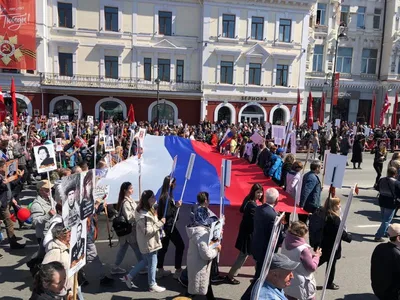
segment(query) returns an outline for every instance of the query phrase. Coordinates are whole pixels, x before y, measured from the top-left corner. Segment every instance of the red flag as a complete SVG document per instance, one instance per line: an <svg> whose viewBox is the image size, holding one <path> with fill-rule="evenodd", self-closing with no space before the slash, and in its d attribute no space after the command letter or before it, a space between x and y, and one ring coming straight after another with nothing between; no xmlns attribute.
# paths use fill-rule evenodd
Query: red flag
<svg viewBox="0 0 400 300"><path fill-rule="evenodd" d="M334 76L334 88L332 98L332 106L334 106L338 104L339 87L340 81L340 73L335 73ZM330 108L333 109L333 108L334 107Z"/></svg>
<svg viewBox="0 0 400 300"><path fill-rule="evenodd" d="M392 119L392 128L395 129L397 125L397 118L398 102L398 96L397 91L395 97L395 102L393 110Z"/></svg>
<svg viewBox="0 0 400 300"><path fill-rule="evenodd" d="M131 104L129 109L128 116L128 121L131 125L135 120L134 111L133 105Z"/></svg>
<svg viewBox="0 0 400 300"><path fill-rule="evenodd" d="M386 93L385 98L380 114L379 124L380 128L382 126L384 122L384 118L386 113L390 107L390 105L388 97L388 93Z"/></svg>
<svg viewBox="0 0 400 300"><path fill-rule="evenodd" d="M300 109L301 101L300 95L300 91L298 88L297 93L297 98L296 115L296 122L297 126L298 126L302 125L300 123L300 111L301 107Z"/></svg>
<svg viewBox="0 0 400 300"><path fill-rule="evenodd" d="M102 111L100 115L100 131L103 130L104 124L104 111Z"/></svg>
<svg viewBox="0 0 400 300"><path fill-rule="evenodd" d="M325 101L325 94L323 91L322 96L320 108L319 119L321 126L324 122L324 117Z"/></svg>
<svg viewBox="0 0 400 300"><path fill-rule="evenodd" d="M18 123L17 105L16 94L16 90L15 85L14 78L12 78L10 92L11 95L13 108L12 107L13 122L15 127L17 127Z"/></svg>
<svg viewBox="0 0 400 300"><path fill-rule="evenodd" d="M373 97L372 102L371 113L370 117L369 124L373 130L374 127L375 129L375 118L376 102L376 95L374 90L373 93Z"/></svg>
<svg viewBox="0 0 400 300"><path fill-rule="evenodd" d="M3 96L1 86L0 88L0 122L3 122L5 120L6 116L6 107L4 102L4 98Z"/></svg>
<svg viewBox="0 0 400 300"><path fill-rule="evenodd" d="M307 125L310 127L314 126L313 125L313 100L312 95L310 90L309 95L308 102L308 106L307 110L308 112L307 121Z"/></svg>

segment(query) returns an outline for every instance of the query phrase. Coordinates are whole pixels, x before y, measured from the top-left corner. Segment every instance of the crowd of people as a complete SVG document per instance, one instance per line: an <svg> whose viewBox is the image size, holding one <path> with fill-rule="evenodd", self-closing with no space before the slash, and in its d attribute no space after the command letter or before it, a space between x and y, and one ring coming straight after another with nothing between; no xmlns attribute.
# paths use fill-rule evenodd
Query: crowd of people
<svg viewBox="0 0 400 300"><path fill-rule="evenodd" d="M316 282L314 274L318 267L329 262L341 220L341 200L331 193L325 201L321 200L322 185L319 176L326 151L347 156L352 151L353 169L361 169L363 152L368 149L374 156L374 168L377 174L374 186L379 192L379 204L381 208L382 223L375 236L376 242L385 242L384 237L389 236L389 242L376 247L371 261L372 287L379 299L391 299L400 294L400 226L390 223L396 213L400 196L400 183L398 176L400 165L400 154L394 154L387 171L387 177L381 178L388 150L394 151L398 128L370 128L363 125L342 123L340 127L332 127L322 124L313 129L303 124L296 128L297 150L307 150L313 159L299 186L304 166L294 153L287 153L288 145L274 144L270 125L212 123L206 121L194 126L180 124L172 126L142 122L130 124L120 121L89 122L79 121L64 122L52 119L35 118L28 123L23 117L16 127L8 120L0 125L0 182L0 217L4 223L11 250L25 247L17 242L10 210L17 211L20 206L21 191L28 185L36 183L37 196L31 205L31 217L39 247L28 263L34 282L31 299L69 299L74 283L73 278L67 278L71 229L62 222L62 205L51 206L51 198L57 199L57 188L62 178L92 169L106 169L142 151L139 140L133 137L140 128L145 128L148 135L175 135L208 143L218 148L222 154L241 157L260 167L265 176L287 191L293 198L300 192L299 206L308 214L299 215L299 221L289 222L290 216L286 214L283 228L279 235L278 246L272 258L270 269L261 288L259 299L316 299ZM192 299L199 295L206 295L207 299L215 299L212 284L219 282L236 285L241 283L236 277L250 255L256 262L255 278L240 299L251 299L260 276L277 212L275 208L280 196L276 188L263 189L262 182L254 184L239 209L242 217L235 246L240 253L226 276L219 275L217 257L222 248L221 244L210 248L209 241L211 226L218 218L209 208L209 194L199 190L196 205L192 206L190 222L185 225L189 245L185 245L181 232L174 225L177 213L183 201L174 199L175 178L166 176L158 200L151 190L143 191L137 204L132 198L133 188L130 182L122 182L116 206L105 206L96 202L87 223L86 256L87 264L95 267L102 286L114 284L114 279L107 276L95 245L98 229L98 216L107 209L109 218L121 218L128 224L119 237L119 248L110 274L121 276L129 289L134 288L137 274L147 273L149 290L153 292L164 292L166 288L157 284L157 279L171 275L170 271L164 269L164 259L171 241L175 247L174 278L187 288L186 298ZM57 152L58 169L47 175L37 174L33 147L54 143L60 137L62 141L62 150ZM328 278L328 289L340 289L335 282L336 261L343 255L339 242ZM18 159L17 179L11 181L6 178L6 160ZM121 264L130 247L138 261L131 270L122 269ZM113 138L115 149L108 155L101 143L102 135ZM87 284L84 267L78 273L78 299L83 299L81 288ZM323 227L318 235L312 218L323 212ZM256 132L265 139L261 144L253 142L251 137ZM344 231L341 239L349 244L352 240L352 234ZM187 268L182 265L185 247L187 250ZM27 224L18 220L20 229L27 228ZM233 134L226 139L229 130ZM311 240L307 244L307 234Z"/></svg>

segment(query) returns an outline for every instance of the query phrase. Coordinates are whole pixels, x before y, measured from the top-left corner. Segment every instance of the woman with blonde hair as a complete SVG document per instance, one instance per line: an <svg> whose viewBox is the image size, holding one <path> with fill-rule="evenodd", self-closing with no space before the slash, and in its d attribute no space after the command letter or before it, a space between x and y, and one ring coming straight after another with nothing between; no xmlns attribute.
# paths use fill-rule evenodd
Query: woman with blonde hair
<svg viewBox="0 0 400 300"><path fill-rule="evenodd" d="M293 278L290 285L284 289L285 295L289 300L302 299L300 300L314 299L316 294L316 282L314 277L314 273L318 266L320 257L322 254L321 248L317 248L316 253L312 254L311 246L306 243L305 238L308 232L308 228L306 224L300 221L292 222L282 245L282 249L281 253L285 255L293 261L301 263L293 272Z"/></svg>
<svg viewBox="0 0 400 300"><path fill-rule="evenodd" d="M337 233L341 222L340 215L341 206L339 197L330 198L327 198L324 205L324 209L326 214L325 223L323 231L323 235L320 247L324 250L320 258L319 266L327 262L327 269L329 263L330 257L333 250ZM337 290L340 287L334 283L335 269L336 265L336 261L341 258L341 252L342 250L341 243L340 241L334 256L334 258L328 280L327 289ZM344 230L342 234L341 240L350 243L352 240L352 236Z"/></svg>

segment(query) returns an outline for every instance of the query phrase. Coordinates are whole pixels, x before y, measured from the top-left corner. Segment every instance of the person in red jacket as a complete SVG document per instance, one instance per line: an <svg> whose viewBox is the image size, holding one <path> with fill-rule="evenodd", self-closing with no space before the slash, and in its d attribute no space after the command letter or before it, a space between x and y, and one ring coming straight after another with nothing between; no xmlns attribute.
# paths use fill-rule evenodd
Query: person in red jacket
<svg viewBox="0 0 400 300"><path fill-rule="evenodd" d="M217 147L218 145L218 137L216 131L214 131L211 138L211 144L213 147Z"/></svg>

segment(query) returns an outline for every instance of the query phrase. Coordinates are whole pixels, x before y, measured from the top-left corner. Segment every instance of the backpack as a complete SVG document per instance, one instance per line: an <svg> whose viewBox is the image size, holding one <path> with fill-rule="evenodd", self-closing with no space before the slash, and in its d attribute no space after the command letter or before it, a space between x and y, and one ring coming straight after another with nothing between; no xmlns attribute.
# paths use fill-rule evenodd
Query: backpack
<svg viewBox="0 0 400 300"><path fill-rule="evenodd" d="M130 234L132 231L132 226L125 218L121 213L122 207L126 200L122 203L119 213L113 220L113 224L112 225L114 230L118 237L121 237Z"/></svg>
<svg viewBox="0 0 400 300"><path fill-rule="evenodd" d="M326 221L326 213L324 208L323 207L319 207L319 208L315 210L315 212L310 215L309 220L309 237L310 245L315 249L321 245L324 229Z"/></svg>

